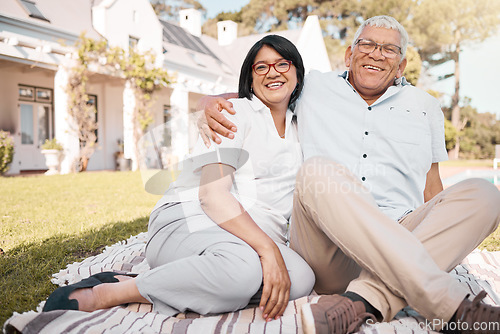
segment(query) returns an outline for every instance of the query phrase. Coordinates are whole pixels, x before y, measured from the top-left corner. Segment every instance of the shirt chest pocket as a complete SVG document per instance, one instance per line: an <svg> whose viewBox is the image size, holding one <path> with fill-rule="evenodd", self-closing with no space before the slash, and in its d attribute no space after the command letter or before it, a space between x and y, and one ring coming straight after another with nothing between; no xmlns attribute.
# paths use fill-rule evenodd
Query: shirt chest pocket
<svg viewBox="0 0 500 334"><path fill-rule="evenodd" d="M377 126L381 137L394 142L414 146L430 144L431 136L428 124L427 114L425 111L396 107L390 107L389 110L381 113Z"/></svg>

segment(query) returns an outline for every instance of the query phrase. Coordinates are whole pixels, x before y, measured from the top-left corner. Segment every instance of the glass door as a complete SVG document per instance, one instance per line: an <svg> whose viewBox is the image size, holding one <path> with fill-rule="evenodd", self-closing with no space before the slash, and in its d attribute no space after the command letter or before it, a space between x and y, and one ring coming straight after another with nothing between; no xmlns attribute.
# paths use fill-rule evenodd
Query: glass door
<svg viewBox="0 0 500 334"><path fill-rule="evenodd" d="M41 151L41 145L48 139L52 137L52 109L51 105L23 102L19 104L20 124L20 132L21 146L19 150L20 170L39 170L46 169L45 159Z"/></svg>

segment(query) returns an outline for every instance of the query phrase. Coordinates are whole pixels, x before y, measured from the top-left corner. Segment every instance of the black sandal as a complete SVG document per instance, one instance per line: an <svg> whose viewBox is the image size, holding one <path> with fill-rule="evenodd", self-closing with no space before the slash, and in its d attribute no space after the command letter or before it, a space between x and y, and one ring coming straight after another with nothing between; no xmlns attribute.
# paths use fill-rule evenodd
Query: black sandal
<svg viewBox="0 0 500 334"><path fill-rule="evenodd" d="M66 286L57 288L48 298L44 306L42 311L46 312L54 310L78 310L79 305L77 299L69 299L69 295L75 290L85 288L90 288L105 283L114 283L120 281L115 276L123 275L124 276L136 277L138 274L127 274L115 272L100 272L102 273L95 274L79 282Z"/></svg>

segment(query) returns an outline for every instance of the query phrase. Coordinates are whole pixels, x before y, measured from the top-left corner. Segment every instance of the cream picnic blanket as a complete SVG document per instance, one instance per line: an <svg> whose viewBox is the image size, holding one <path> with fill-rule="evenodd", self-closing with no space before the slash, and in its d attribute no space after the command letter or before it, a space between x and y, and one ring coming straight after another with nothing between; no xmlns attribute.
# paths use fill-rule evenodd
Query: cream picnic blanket
<svg viewBox="0 0 500 334"><path fill-rule="evenodd" d="M70 333L120 333L175 333L193 334L220 333L281 333L302 333L300 306L318 296L309 296L290 302L282 318L267 323L262 319L260 309L253 307L235 312L210 316L202 316L192 313L179 314L175 317L169 317L153 312L150 305L142 304L131 304L125 307L116 307L90 313L75 311L55 311L44 313L40 312L43 302L39 306L37 312L32 311L21 314L15 313L4 325L3 330L5 334L18 333L45 333L49 334ZM52 282L59 285L71 284L98 272L109 271L140 273L150 269L145 261L144 248L147 236L145 232L106 248L103 253L69 265L65 269L54 275ZM500 252L482 252L476 251L469 255L462 264L456 267L451 274L468 287L473 295L485 289L488 295L484 302L500 305ZM408 308L400 312L392 322L361 327L361 333L434 333L425 327L425 320L416 312Z"/></svg>

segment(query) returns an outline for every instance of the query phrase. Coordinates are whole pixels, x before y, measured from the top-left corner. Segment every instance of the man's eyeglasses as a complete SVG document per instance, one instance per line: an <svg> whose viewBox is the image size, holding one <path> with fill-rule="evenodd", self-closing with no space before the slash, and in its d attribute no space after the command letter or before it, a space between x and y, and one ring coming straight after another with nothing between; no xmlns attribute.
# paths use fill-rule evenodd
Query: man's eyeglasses
<svg viewBox="0 0 500 334"><path fill-rule="evenodd" d="M284 73L288 72L291 66L292 62L293 61L287 60L282 60L273 64L259 63L252 65L253 71L258 75L266 75L270 70L272 66L276 71L280 73Z"/></svg>
<svg viewBox="0 0 500 334"><path fill-rule="evenodd" d="M357 45L360 51L366 54L369 54L373 52L379 47L382 55L387 58L394 58L403 53L399 46L392 44L379 44L375 42L368 40L362 39L358 39L354 45Z"/></svg>

